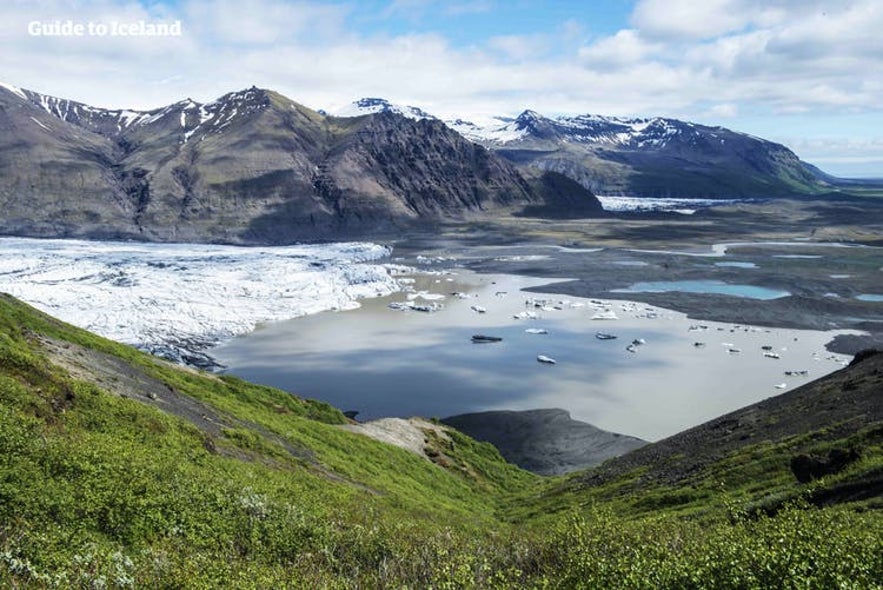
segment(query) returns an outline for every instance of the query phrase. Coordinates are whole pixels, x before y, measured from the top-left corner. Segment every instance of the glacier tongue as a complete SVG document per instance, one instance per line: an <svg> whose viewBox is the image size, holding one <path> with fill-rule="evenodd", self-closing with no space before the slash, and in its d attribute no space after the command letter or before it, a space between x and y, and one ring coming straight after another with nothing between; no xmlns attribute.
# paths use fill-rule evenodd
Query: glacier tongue
<svg viewBox="0 0 883 590"><path fill-rule="evenodd" d="M346 243L276 247L246 247L186 244L160 244L0 238L0 289L63 320L112 339L133 345L176 361L203 366L213 365L205 350L229 338L252 331L259 323L277 321L327 310L356 308L358 298L387 295L401 288L380 261L390 254L389 248L371 243Z"/></svg>

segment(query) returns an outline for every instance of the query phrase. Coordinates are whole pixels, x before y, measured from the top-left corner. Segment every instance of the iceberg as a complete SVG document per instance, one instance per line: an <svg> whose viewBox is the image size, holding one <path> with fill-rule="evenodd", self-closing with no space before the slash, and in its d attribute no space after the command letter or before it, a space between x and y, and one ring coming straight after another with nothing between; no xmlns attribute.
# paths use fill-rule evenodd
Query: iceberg
<svg viewBox="0 0 883 590"><path fill-rule="evenodd" d="M22 238L0 238L0 289L67 322L177 362L211 367L212 361L205 351L228 339L254 330L258 325L324 311L356 308L360 298L384 296L400 290L400 285L381 261L388 258L392 250L382 245L360 242L270 247L49 240Z"/></svg>

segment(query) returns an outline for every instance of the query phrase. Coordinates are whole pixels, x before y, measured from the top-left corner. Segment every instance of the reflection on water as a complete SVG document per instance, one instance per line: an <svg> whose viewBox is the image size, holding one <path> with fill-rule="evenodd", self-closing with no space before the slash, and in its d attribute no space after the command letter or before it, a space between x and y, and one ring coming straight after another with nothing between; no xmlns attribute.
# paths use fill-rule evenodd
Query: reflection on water
<svg viewBox="0 0 883 590"><path fill-rule="evenodd" d="M519 291L549 281L502 275L477 275L464 271L456 276L418 276L413 290L445 295L442 310L434 313L391 310L388 303L408 301L405 293L363 302L361 310L324 313L270 325L215 349L212 354L234 374L329 402L345 410L358 410L360 420L388 416L438 416L492 409L566 408L577 418L611 430L655 440L732 410L781 392L774 387L786 381L789 388L837 369L846 357L829 355L823 348L833 333L753 328L688 320L684 315L633 302L597 302ZM470 340L476 333L504 338L501 342L476 344ZM618 320L591 320L602 310L611 310ZM772 346L781 359L764 358L761 346ZM540 353L558 360L554 366L536 362ZM785 371L809 370L809 376L785 377ZM596 332L612 333L617 339L598 340ZM636 338L646 341L631 352L626 348ZM528 328L546 329L548 334L527 333ZM515 315L530 315L539 319L514 319ZM478 314L472 306L487 309Z"/></svg>

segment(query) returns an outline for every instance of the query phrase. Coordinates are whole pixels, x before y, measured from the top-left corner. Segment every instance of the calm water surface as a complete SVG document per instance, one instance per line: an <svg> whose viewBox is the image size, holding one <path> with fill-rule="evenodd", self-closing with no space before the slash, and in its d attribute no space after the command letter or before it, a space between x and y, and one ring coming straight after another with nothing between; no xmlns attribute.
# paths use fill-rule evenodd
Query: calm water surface
<svg viewBox="0 0 883 590"><path fill-rule="evenodd" d="M360 420L388 416L437 416L492 409L566 408L575 417L603 428L654 440L783 391L775 386L794 387L837 369L848 357L826 353L824 345L835 333L755 328L689 320L682 314L637 303L593 300L520 292L521 288L549 283L542 280L503 275L479 275L460 270L456 276L417 276L413 288L444 300L415 298L415 303L441 303L445 308L435 313L391 310L388 303L406 301L406 293L365 301L359 310L323 313L266 326L215 349L212 354L234 374L329 402L343 410L358 410ZM502 337L502 343L473 344L470 337L476 333ZM540 364L535 358L541 354L557 359L557 365ZM807 377L785 377L785 370L809 370ZM604 311L615 313L617 320L591 319ZM765 357L761 346L771 346L780 359ZM636 338L646 341L632 352L625 348ZM615 340L599 340L597 331L617 335ZM527 334L527 328L544 328L549 334ZM539 319L514 319L527 311L537 315ZM534 299L546 299L546 308L535 307ZM471 306L485 307L486 313L476 313ZM453 292L466 293L466 298L454 297Z"/></svg>

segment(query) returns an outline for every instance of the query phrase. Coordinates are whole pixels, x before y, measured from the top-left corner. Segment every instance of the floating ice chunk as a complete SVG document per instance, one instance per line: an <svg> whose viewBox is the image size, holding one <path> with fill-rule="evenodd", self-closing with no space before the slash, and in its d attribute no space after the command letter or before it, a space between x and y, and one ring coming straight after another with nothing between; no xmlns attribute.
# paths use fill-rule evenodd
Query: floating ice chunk
<svg viewBox="0 0 883 590"><path fill-rule="evenodd" d="M603 310L595 313L591 318L593 320L617 320L619 319L615 312L611 310Z"/></svg>

